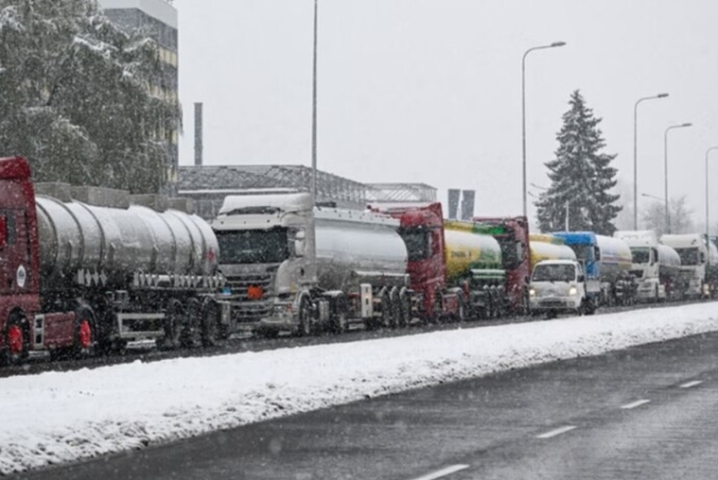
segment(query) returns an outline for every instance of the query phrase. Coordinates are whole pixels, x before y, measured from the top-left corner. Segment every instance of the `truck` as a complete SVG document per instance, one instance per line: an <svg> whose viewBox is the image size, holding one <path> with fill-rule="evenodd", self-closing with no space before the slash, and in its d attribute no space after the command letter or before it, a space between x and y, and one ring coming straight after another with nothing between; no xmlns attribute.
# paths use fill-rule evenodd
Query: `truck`
<svg viewBox="0 0 718 480"><path fill-rule="evenodd" d="M409 261L407 269L410 279L411 290L418 304L415 310L418 317L426 323L430 323L453 319L461 321L477 316L493 316L499 305L497 290L503 287L504 277L501 267L501 253L498 243L493 237L474 232L475 224L471 222L444 220L441 203L436 202L427 204L416 203L384 205L380 204L370 206L374 210L385 212L400 221L399 233L407 246Z"/></svg>
<svg viewBox="0 0 718 480"><path fill-rule="evenodd" d="M217 296L223 321L228 324L231 332L238 334L254 334L272 337L285 333L308 336L328 329L338 334L358 324L372 330L380 325L403 325L411 321L412 301L407 270L408 255L406 246L398 232L400 222L388 215L370 211L339 209L332 206L315 206L308 191L270 190L251 190L226 197L218 215L211 223L220 247L220 269L225 279L225 286Z"/></svg>
<svg viewBox="0 0 718 480"><path fill-rule="evenodd" d="M659 240L663 244L673 248L679 256L681 261L680 274L677 290L679 296L691 298L710 298L715 290L715 286L708 280L711 276L711 269L713 265L718 265L718 250L712 242L703 234L663 234Z"/></svg>
<svg viewBox="0 0 718 480"><path fill-rule="evenodd" d="M531 271L530 257L529 230L527 218L522 216L516 217L473 217L472 221L477 224L475 228L477 232L493 236L499 244L502 254L502 268L505 273L504 289L509 315L523 315L529 313L529 294L528 290Z"/></svg>
<svg viewBox="0 0 718 480"><path fill-rule="evenodd" d="M165 346L213 342L222 334L217 307L213 300L213 292L221 286L222 279L217 270L218 243L208 223L196 216L172 208L161 211L130 203L128 193L87 187L73 188L65 184L33 185L29 164L23 157L0 158L0 356L3 363L18 363L31 356L48 356L69 354L90 355L98 347L123 349L130 343L161 343ZM118 199L118 206L97 206L114 198ZM39 194L35 188L55 191L55 196ZM72 194L89 197L84 203L73 199Z"/></svg>
<svg viewBox="0 0 718 480"><path fill-rule="evenodd" d="M629 246L632 256L632 265L630 273L637 282L637 300L647 302L666 301L678 279L681 263L678 253L671 247L661 244L655 231L649 230L642 231L618 231L614 233L614 237L625 241Z"/></svg>
<svg viewBox="0 0 718 480"><path fill-rule="evenodd" d="M595 312L595 304L587 289L586 277L582 263L571 259L540 260L533 268L529 291L531 314L545 314L551 319L560 313L591 314Z"/></svg>
<svg viewBox="0 0 718 480"><path fill-rule="evenodd" d="M563 239L566 245L573 249L577 259L583 265L588 299L592 308L597 308L601 305L613 304L617 299L616 292L621 291L626 282L630 282L629 273L632 266L632 257L630 248L625 241L615 238L596 234L592 232L554 232L553 235Z"/></svg>

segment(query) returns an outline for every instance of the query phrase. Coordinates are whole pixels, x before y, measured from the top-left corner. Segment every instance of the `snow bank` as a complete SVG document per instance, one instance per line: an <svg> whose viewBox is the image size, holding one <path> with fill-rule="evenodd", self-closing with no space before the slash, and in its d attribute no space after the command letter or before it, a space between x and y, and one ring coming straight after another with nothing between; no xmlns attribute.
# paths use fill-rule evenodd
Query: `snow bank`
<svg viewBox="0 0 718 480"><path fill-rule="evenodd" d="M572 357L594 355L635 345L718 330L718 303L711 303L671 308L642 310L615 314L420 334L396 338L190 359L178 359L144 364L138 361L131 364L65 373L49 373L0 380L0 411L4 412L0 435L0 472L8 473L174 440L263 420L448 381L471 378L503 370Z"/></svg>

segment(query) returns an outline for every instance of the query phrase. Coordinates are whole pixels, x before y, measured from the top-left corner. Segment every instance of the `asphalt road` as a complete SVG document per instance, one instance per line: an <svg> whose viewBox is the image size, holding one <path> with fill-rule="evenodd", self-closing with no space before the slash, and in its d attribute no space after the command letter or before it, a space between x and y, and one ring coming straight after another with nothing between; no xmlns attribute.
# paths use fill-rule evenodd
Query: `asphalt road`
<svg viewBox="0 0 718 480"><path fill-rule="evenodd" d="M706 479L718 477L718 333L657 344L647 345L601 356L564 361L487 377L394 395L257 424L177 443L18 476L24 479L103 479L230 479L235 480L384 479L395 480L472 479Z"/></svg>

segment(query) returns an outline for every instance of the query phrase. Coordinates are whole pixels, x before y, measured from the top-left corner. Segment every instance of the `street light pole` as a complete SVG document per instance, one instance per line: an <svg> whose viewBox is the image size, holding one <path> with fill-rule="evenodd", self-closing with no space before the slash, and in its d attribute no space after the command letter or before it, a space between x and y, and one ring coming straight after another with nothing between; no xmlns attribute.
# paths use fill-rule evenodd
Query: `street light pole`
<svg viewBox="0 0 718 480"><path fill-rule="evenodd" d="M529 53L536 50L561 47L567 44L562 41L560 41L545 45L533 47L524 52L522 59L522 156L523 200L523 216L528 218L527 209L527 177L526 154L526 117L525 74L525 68L526 58Z"/></svg>
<svg viewBox="0 0 718 480"><path fill-rule="evenodd" d="M649 100L665 98L670 95L667 93L662 93L655 95L641 98L636 101L634 105L634 143L633 147L634 163L634 230L638 230L638 208L637 204L638 190L637 177L638 173L637 160L637 124L638 106L641 102Z"/></svg>
<svg viewBox="0 0 718 480"><path fill-rule="evenodd" d="M709 176L708 178L709 167L708 163L709 159L709 153L714 150L718 150L718 146L714 146L707 149L705 155L705 184L706 196L705 200L706 214L706 237L707 242L710 234L710 229L709 202Z"/></svg>
<svg viewBox="0 0 718 480"><path fill-rule="evenodd" d="M669 209L668 182L668 134L670 130L680 128L691 127L693 123L684 123L667 127L664 133L664 172L665 180L664 178L665 216L667 233L671 234L671 229Z"/></svg>
<svg viewBox="0 0 718 480"><path fill-rule="evenodd" d="M312 177L311 186L312 196L312 204L315 205L317 200L317 50L318 28L318 0L314 0L314 15L313 38L313 66L312 89Z"/></svg>

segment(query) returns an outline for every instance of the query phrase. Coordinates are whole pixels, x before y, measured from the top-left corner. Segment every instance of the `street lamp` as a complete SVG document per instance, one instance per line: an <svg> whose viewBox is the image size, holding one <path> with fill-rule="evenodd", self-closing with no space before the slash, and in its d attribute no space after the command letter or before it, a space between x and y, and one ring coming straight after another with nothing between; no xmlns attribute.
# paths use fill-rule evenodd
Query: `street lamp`
<svg viewBox="0 0 718 480"><path fill-rule="evenodd" d="M706 210L706 238L708 239L710 234L709 213L709 184L708 173L709 169L708 165L709 157L709 153L714 150L718 150L718 146L714 146L707 149L705 155L705 175L706 195L705 204Z"/></svg>
<svg viewBox="0 0 718 480"><path fill-rule="evenodd" d="M546 45L533 47L524 52L522 59L522 166L523 188L523 216L528 218L527 211L527 179L526 156L526 118L525 111L526 107L525 94L525 68L526 58L529 53L536 50L552 48L565 46L566 44L563 40Z"/></svg>
<svg viewBox="0 0 718 480"><path fill-rule="evenodd" d="M312 196L312 202L315 206L317 199L317 50L318 28L318 0L314 0L314 14L313 37L313 66L312 89L312 177L311 186Z"/></svg>
<svg viewBox="0 0 718 480"><path fill-rule="evenodd" d="M664 181L665 183L664 188L665 208L665 214L667 233L671 234L671 229L669 209L668 180L668 134L670 130L687 127L691 127L693 123L684 123L682 124L678 124L667 127L664 133L664 173L665 177Z"/></svg>
<svg viewBox="0 0 718 480"><path fill-rule="evenodd" d="M656 95L641 98L636 101L634 105L634 156L634 230L638 230L638 218L637 195L638 186L637 185L637 134L637 122L638 106L641 102L649 100L665 98L670 95L667 93L661 93Z"/></svg>

